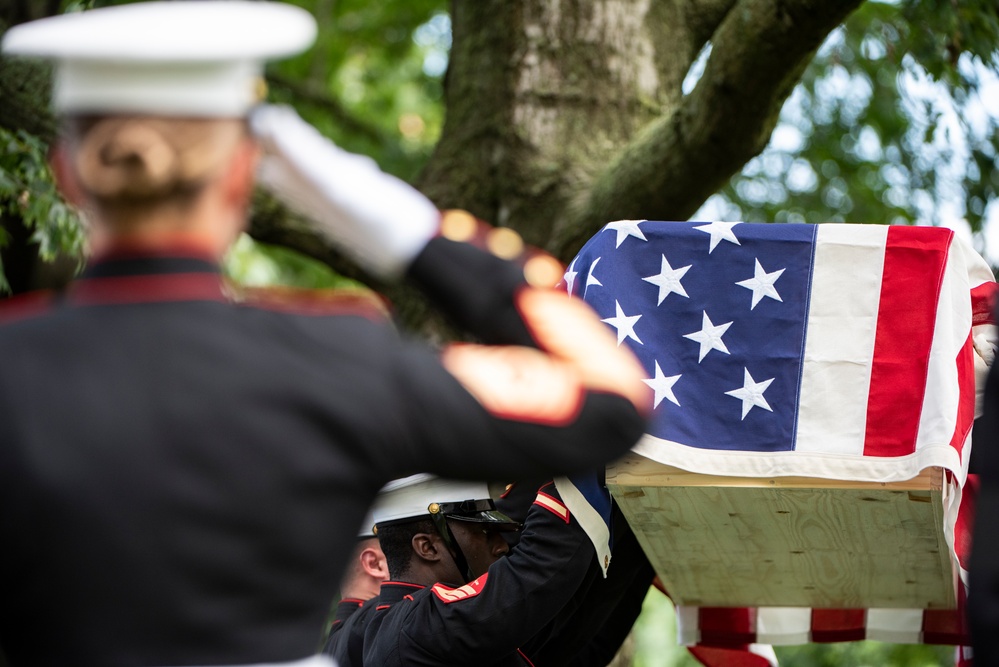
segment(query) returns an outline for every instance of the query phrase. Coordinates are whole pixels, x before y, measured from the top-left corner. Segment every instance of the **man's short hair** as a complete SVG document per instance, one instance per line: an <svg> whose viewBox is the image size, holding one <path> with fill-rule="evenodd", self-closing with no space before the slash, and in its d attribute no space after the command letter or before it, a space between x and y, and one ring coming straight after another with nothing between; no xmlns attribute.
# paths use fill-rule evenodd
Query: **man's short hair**
<svg viewBox="0 0 999 667"><path fill-rule="evenodd" d="M391 579L398 580L408 574L413 554L412 540L415 535L422 533L435 534L437 530L430 518L401 522L396 522L378 526L377 536L382 550L384 554Z"/></svg>

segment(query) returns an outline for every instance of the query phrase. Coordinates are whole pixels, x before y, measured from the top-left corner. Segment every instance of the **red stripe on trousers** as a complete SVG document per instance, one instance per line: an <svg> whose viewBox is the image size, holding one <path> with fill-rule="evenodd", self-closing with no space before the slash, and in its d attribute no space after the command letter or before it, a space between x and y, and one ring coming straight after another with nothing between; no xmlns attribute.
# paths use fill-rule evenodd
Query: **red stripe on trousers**
<svg viewBox="0 0 999 667"><path fill-rule="evenodd" d="M868 404L864 456L891 457L914 453L926 380L939 292L944 272L952 231L933 227L893 227L888 229Z"/></svg>

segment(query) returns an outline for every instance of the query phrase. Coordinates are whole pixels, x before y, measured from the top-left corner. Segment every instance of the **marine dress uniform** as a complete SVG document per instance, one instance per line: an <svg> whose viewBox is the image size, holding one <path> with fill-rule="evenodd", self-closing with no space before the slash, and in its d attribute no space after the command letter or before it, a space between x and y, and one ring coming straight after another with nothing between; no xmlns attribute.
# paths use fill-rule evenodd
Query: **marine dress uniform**
<svg viewBox="0 0 999 667"><path fill-rule="evenodd" d="M273 302L232 301L213 257L184 244L112 242L63 296L35 295L4 302L0 314L0 645L12 665L149 665L330 664L314 651L364 512L386 480L423 469L460 477L503 476L591 466L623 453L639 436L644 423L633 402L620 393L579 382L576 399L534 416L517 396L487 381L476 362L484 351L488 369L504 368L488 352L504 350L543 363L557 335L531 324L530 296L521 267L438 234L442 217L418 194L374 169L348 161L286 114L253 125L273 162L270 173L321 215L323 203L337 215L324 218L324 231L341 237L376 274L413 280L472 335L493 344L529 343L536 349L468 346L451 357L399 337L377 308L318 296ZM315 34L311 16L289 5L234 2L142 3L61 16L12 28L4 37L5 52L57 57L55 105L64 114L160 113L236 117L248 114L260 60L303 49ZM538 378L565 390L565 379L539 371ZM281 147L297 131L304 143Z"/></svg>
<svg viewBox="0 0 999 667"><path fill-rule="evenodd" d="M519 543L509 554L493 563L485 574L462 586L454 587L439 583L427 588L401 582L385 582L365 629L363 665L393 667L492 665L533 665L521 648L559 615L585 578L596 555L584 531L563 503L554 485L548 485L539 492L526 520Z"/></svg>

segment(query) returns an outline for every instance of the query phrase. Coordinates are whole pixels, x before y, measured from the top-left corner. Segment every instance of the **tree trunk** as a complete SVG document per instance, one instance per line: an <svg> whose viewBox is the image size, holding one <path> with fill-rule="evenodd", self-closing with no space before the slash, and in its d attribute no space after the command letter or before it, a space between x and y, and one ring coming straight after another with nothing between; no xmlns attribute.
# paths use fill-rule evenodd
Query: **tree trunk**
<svg viewBox="0 0 999 667"><path fill-rule="evenodd" d="M462 207L496 224L513 227L531 243L546 248L566 262L605 222L625 218L686 219L716 190L766 145L784 101L820 43L862 0L710 0L655 3L650 0L455 0L452 13L453 47L447 82L447 119L440 142L418 184L442 207ZM703 75L691 94L683 95L682 83L701 50L710 42L712 48Z"/></svg>

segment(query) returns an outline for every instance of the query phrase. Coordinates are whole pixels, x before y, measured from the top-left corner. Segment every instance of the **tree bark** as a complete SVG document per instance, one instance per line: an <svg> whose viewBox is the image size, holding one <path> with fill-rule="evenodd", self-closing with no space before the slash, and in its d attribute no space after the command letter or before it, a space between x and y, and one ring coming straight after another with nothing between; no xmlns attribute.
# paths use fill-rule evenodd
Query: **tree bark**
<svg viewBox="0 0 999 667"><path fill-rule="evenodd" d="M784 102L822 40L863 0L453 0L452 11L453 42L445 92L447 116L442 136L416 184L442 208L464 208L492 223L517 229L529 243L547 249L566 262L603 224L616 219L685 219L766 145ZM51 137L55 126L45 108L46 75L3 60L0 64L0 124ZM365 278L300 221L271 205L255 208L250 233L264 241L281 243L320 259L349 275ZM703 48L711 48L701 79L688 95L681 85ZM24 2L0 0L10 12L25 8ZM311 100L336 107L335 100Z"/></svg>

